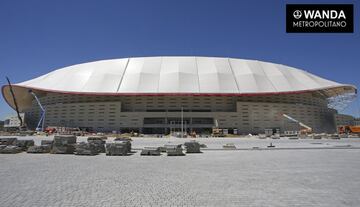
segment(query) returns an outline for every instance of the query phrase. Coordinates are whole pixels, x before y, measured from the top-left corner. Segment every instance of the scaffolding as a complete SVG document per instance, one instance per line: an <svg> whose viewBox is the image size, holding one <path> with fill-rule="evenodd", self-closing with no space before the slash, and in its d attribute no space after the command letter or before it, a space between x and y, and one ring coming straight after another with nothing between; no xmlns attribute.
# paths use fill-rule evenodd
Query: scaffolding
<svg viewBox="0 0 360 207"><path fill-rule="evenodd" d="M331 97L328 98L328 107L334 109L338 111L341 111L347 108L351 102L353 102L357 97L357 96L356 92L352 93L347 93Z"/></svg>

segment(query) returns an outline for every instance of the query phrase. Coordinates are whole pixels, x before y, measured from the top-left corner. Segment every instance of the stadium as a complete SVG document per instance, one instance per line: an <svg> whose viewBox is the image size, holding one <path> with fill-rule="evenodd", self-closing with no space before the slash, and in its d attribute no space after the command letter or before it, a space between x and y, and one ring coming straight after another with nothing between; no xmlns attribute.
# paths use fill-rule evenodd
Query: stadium
<svg viewBox="0 0 360 207"><path fill-rule="evenodd" d="M198 133L209 133L215 125L231 133L240 134L253 134L264 133L264 129L276 129L282 131L297 130L298 125L281 115L285 114L311 127L314 132L325 132L330 133L336 131L335 117L337 113L335 105L346 101L348 96L356 96L357 90L354 85L342 84L322 78L302 70L284 65L252 60L212 57L141 57L105 60L75 65L59 69L34 79L12 85L19 111L25 113L27 127L35 128L41 115L40 107L31 92L38 97L46 112L44 126L74 127L87 128L95 131L107 132L116 131L125 132L134 131L146 134L165 134L178 129L183 125L187 132L194 131ZM14 98L11 94L9 85L3 85L2 90L3 97L10 106L15 109Z"/></svg>

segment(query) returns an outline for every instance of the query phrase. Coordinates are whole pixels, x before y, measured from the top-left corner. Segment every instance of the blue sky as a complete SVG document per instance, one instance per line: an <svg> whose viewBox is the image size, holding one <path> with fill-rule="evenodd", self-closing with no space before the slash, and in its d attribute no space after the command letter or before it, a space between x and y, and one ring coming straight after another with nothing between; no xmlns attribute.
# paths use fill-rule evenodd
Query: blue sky
<svg viewBox="0 0 360 207"><path fill-rule="evenodd" d="M14 83L34 78L58 68L80 63L104 59L141 56L178 55L219 56L263 60L296 67L337 82L352 84L360 88L360 65L359 4L355 1L323 1L229 0L132 0L125 1L117 0L61 0L57 1L37 0L20 1L16 0L0 0L0 85L6 84L5 76L9 76ZM355 32L351 34L286 34L285 29L285 3L310 3L354 3L355 17ZM360 106L359 98L342 112L359 116ZM1 97L0 104L0 120L13 112Z"/></svg>

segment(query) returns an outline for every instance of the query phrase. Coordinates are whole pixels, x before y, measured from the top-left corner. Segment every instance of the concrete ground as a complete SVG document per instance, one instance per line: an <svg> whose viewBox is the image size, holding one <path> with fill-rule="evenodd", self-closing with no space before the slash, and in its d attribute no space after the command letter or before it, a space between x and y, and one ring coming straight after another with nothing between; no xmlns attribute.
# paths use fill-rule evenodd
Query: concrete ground
<svg viewBox="0 0 360 207"><path fill-rule="evenodd" d="M182 157L168 157L164 154L157 157L141 157L138 150L133 156L119 157L108 157L103 154L91 157L70 155L30 154L23 153L11 155L0 154L0 206L157 206L342 206L360 206L360 148L360 139L322 140L269 140L229 138L231 139L200 139L200 142L208 145L209 149L200 154L188 154ZM156 146L166 143L184 143L183 139L170 139L138 138L133 141L134 148L140 148L144 146ZM271 142L280 148L291 148L280 150L238 150L234 151L220 150L223 144L232 142L239 148L265 147Z"/></svg>

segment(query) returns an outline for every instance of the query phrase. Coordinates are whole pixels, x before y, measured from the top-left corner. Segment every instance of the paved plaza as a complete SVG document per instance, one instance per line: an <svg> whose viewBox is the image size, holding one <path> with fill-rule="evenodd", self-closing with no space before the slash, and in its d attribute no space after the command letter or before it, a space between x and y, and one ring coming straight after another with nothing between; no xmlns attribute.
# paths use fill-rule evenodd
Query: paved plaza
<svg viewBox="0 0 360 207"><path fill-rule="evenodd" d="M200 154L188 154L182 157L168 157L164 154L157 157L141 157L139 151L132 155L123 157L119 156L108 157L103 154L96 156L86 156L20 153L8 155L0 154L0 206L105 206L290 206L360 206L360 148L360 139L322 140L279 140L239 139L232 139L200 139L201 143L207 144L209 149ZM133 140L133 148L139 148L146 146L155 146L167 143L184 143L183 139L155 139L139 138ZM264 147L272 141L277 147L287 148L291 147L299 149L267 150L219 150L223 144L233 142L239 148ZM325 146L323 150L317 146ZM326 145L333 148L326 149ZM313 146L317 148L309 149Z"/></svg>

